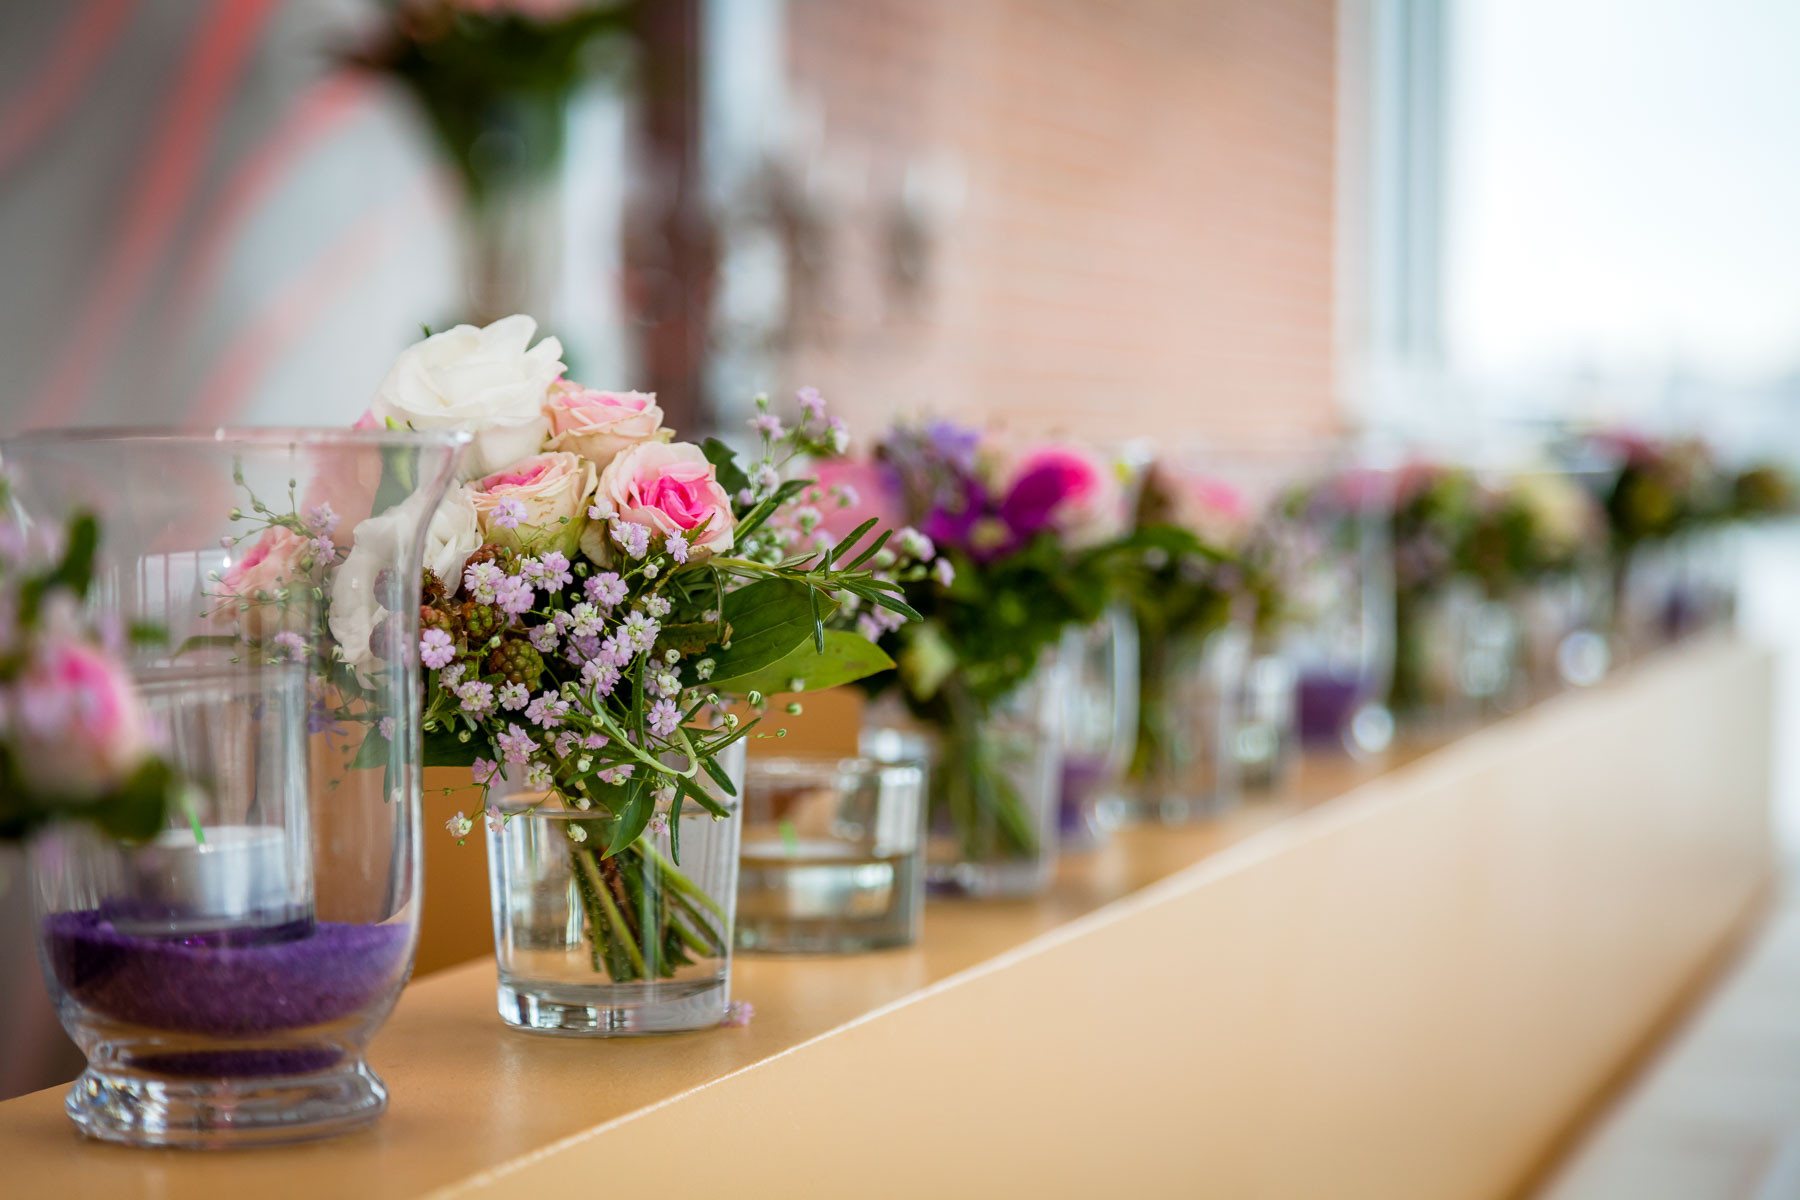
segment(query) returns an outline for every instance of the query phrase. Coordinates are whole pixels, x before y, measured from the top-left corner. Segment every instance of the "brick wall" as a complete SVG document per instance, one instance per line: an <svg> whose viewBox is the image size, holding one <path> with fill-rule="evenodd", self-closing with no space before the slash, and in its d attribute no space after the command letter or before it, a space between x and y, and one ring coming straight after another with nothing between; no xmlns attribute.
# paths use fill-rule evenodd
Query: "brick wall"
<svg viewBox="0 0 1800 1200"><path fill-rule="evenodd" d="M787 34L791 93L823 117L822 159L839 179L826 198L833 234L789 360L795 378L816 381L860 423L924 407L1082 435L1239 435L1329 428L1335 421L1332 370L1334 3L1322 0L789 0ZM893 284L887 249L893 203L907 170L948 163L962 200L942 227L917 294Z"/></svg>

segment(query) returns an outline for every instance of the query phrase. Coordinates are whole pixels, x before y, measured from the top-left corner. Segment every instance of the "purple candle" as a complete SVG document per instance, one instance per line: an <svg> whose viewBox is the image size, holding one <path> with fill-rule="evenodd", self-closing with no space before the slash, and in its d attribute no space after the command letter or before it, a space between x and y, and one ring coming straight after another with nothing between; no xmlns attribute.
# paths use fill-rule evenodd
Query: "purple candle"
<svg viewBox="0 0 1800 1200"><path fill-rule="evenodd" d="M1297 725L1302 742L1310 746L1329 745L1342 746L1347 728L1363 698L1364 689L1362 680L1355 676L1342 676L1308 672L1301 675L1296 688Z"/></svg>
<svg viewBox="0 0 1800 1200"><path fill-rule="evenodd" d="M71 998L94 1013L119 1022L167 1032L234 1037L301 1029L349 1016L381 999L397 986L407 965L409 930L405 924L317 923L306 937L253 945L210 946L187 940L148 937L122 932L97 911L55 913L45 919L45 945L52 973ZM228 1058L265 1058L304 1051L229 1051ZM186 1054L166 1056L183 1060L206 1056Z"/></svg>

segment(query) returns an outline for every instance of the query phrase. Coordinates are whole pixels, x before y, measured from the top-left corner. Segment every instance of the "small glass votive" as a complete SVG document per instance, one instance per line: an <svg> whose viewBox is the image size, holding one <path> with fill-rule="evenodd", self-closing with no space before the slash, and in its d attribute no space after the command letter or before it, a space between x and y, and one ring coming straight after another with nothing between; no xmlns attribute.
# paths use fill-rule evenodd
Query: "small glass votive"
<svg viewBox="0 0 1800 1200"><path fill-rule="evenodd" d="M742 800L736 946L745 951L800 953L853 953L911 944L918 938L922 922L925 768L921 761L879 762L863 758L775 757L749 760Z"/></svg>

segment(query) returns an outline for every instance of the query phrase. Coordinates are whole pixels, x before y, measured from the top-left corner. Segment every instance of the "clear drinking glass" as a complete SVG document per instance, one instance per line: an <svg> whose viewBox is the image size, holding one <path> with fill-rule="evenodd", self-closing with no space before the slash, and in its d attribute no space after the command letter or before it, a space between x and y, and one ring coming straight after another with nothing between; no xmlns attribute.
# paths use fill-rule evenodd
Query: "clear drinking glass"
<svg viewBox="0 0 1800 1200"><path fill-rule="evenodd" d="M162 750L185 780L161 833L135 846L76 827L52 829L31 846L43 974L65 1027L89 1058L64 1107L84 1133L124 1143L210 1147L312 1138L361 1126L384 1111L387 1093L363 1054L410 973L421 883L417 593L425 525L452 477L462 435L263 429L202 434L90 432L26 435L0 447L22 521L59 524L73 511L94 511L103 528L94 595L105 616L161 631L133 648L130 661Z"/></svg>
<svg viewBox="0 0 1800 1200"><path fill-rule="evenodd" d="M1172 824L1213 817L1236 805L1241 795L1234 741L1235 723L1250 639L1244 624L1235 622L1209 634L1140 642L1140 694L1136 742L1126 782L1127 816L1132 820Z"/></svg>
<svg viewBox="0 0 1800 1200"><path fill-rule="evenodd" d="M614 856L605 854L615 818L600 810L575 810L553 794L505 790L497 783L492 799L504 820L488 822L487 839L495 946L499 970L498 1011L508 1025L535 1032L581 1036L613 1036L699 1029L719 1024L728 1006L741 822L734 815L740 802L708 778L699 782L733 817L716 819L690 802L673 814L665 804L638 839ZM720 753L717 760L742 795L745 748L740 740Z"/></svg>
<svg viewBox="0 0 1800 1200"><path fill-rule="evenodd" d="M864 758L780 757L751 759L743 793L743 833L738 890L737 945L742 951L852 953L912 944L919 937L922 914L926 767L923 761L880 763Z"/></svg>
<svg viewBox="0 0 1800 1200"><path fill-rule="evenodd" d="M1064 741L1059 810L1059 842L1063 852L1087 850L1099 845L1118 822L1126 802L1119 791L1123 773L1130 760L1137 723L1138 681L1137 627L1127 608L1117 605L1093 626L1069 630L1064 639L1061 655L1069 667L1063 718Z"/></svg>
<svg viewBox="0 0 1800 1200"><path fill-rule="evenodd" d="M926 886L940 893L984 898L1036 895L1048 887L1055 873L1066 672L1056 650L1044 650L1034 673L1001 700L984 707L963 698L950 703L959 718L937 726L914 721L895 698L886 697L866 709L861 741L862 755L880 762L926 759L928 763Z"/></svg>

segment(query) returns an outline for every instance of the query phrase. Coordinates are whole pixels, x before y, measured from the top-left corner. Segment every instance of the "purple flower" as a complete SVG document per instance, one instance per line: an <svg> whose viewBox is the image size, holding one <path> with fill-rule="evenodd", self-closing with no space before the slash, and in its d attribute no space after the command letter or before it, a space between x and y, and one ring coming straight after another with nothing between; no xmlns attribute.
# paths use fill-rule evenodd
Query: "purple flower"
<svg viewBox="0 0 1800 1200"><path fill-rule="evenodd" d="M675 562L685 564L689 558L690 548L686 539L681 533L669 533L665 540L665 550Z"/></svg>
<svg viewBox="0 0 1800 1200"><path fill-rule="evenodd" d="M420 645L421 661L429 668L436 670L447 666L456 656L454 645L448 632L440 629L426 629L421 636Z"/></svg>
<svg viewBox="0 0 1800 1200"><path fill-rule="evenodd" d="M381 718L377 724L378 733L383 739L391 742L395 733L396 723L395 719L391 716Z"/></svg>
<svg viewBox="0 0 1800 1200"><path fill-rule="evenodd" d="M537 748L531 734L517 724L509 724L507 730L497 736L496 741L506 762L522 765L528 762Z"/></svg>
<svg viewBox="0 0 1800 1200"><path fill-rule="evenodd" d="M584 664L581 671L581 681L583 686L598 692L602 696L610 694L620 679L620 672L618 667L606 662L595 660Z"/></svg>
<svg viewBox="0 0 1800 1200"><path fill-rule="evenodd" d="M342 520L327 501L307 509L305 521L308 530L316 535L328 535L334 533Z"/></svg>
<svg viewBox="0 0 1800 1200"><path fill-rule="evenodd" d="M510 530L517 529L529 513L523 502L513 497L504 497L494 504L490 514L491 521L497 527Z"/></svg>
<svg viewBox="0 0 1800 1200"><path fill-rule="evenodd" d="M799 389L796 394L796 400L802 410L812 419L822 419L824 415L825 403L820 393L816 387L806 386Z"/></svg>
<svg viewBox="0 0 1800 1200"><path fill-rule="evenodd" d="M493 684L477 680L461 683L456 689L462 709L478 721L493 711L494 705L494 689Z"/></svg>
<svg viewBox="0 0 1800 1200"><path fill-rule="evenodd" d="M648 713L649 730L658 737L667 738L679 724L681 715L679 707L670 699L661 699L652 704Z"/></svg>
<svg viewBox="0 0 1800 1200"><path fill-rule="evenodd" d="M535 724L547 729L559 727L570 708L569 703L560 699L554 692L545 691L529 703L525 716Z"/></svg>
<svg viewBox="0 0 1800 1200"><path fill-rule="evenodd" d="M565 554L554 550L543 555L541 560L544 572L543 581L546 588L557 591L573 583L574 577L570 570L570 564Z"/></svg>
<svg viewBox="0 0 1800 1200"><path fill-rule="evenodd" d="M642 558L648 553L650 532L646 525L633 521L618 521L613 524L612 531L613 540L632 558Z"/></svg>
<svg viewBox="0 0 1800 1200"><path fill-rule="evenodd" d="M275 635L272 643L281 648L290 661L304 661L308 656L308 648L304 638L298 632L284 631Z"/></svg>
<svg viewBox="0 0 1800 1200"><path fill-rule="evenodd" d="M494 601L502 610L510 614L517 615L530 611L535 601L535 593L529 584L520 576L505 576L500 584L496 587Z"/></svg>
<svg viewBox="0 0 1800 1200"><path fill-rule="evenodd" d="M507 682L500 687L498 697L500 707L509 711L516 711L529 703L530 697L529 689L523 683Z"/></svg>
<svg viewBox="0 0 1800 1200"><path fill-rule="evenodd" d="M603 734L588 734L581 740L583 748L592 751L598 751L605 748L610 740Z"/></svg>
<svg viewBox="0 0 1800 1200"><path fill-rule="evenodd" d="M494 562L482 562L466 567L463 579L465 591L478 603L487 604L494 602L498 589L508 576Z"/></svg>
<svg viewBox="0 0 1800 1200"><path fill-rule="evenodd" d="M752 429L768 439L780 439L786 432L779 418L773 414L767 413L762 413L750 419L749 425Z"/></svg>
<svg viewBox="0 0 1800 1200"><path fill-rule="evenodd" d="M955 568L949 559L940 557L932 564L932 575L940 585L947 588L951 586L955 577Z"/></svg>
<svg viewBox="0 0 1800 1200"><path fill-rule="evenodd" d="M625 619L620 628L620 634L635 652L647 652L652 648L661 629L658 622L642 612L632 612Z"/></svg>
<svg viewBox="0 0 1800 1200"><path fill-rule="evenodd" d="M626 586L617 573L607 571L592 576L584 583L584 591L589 601L601 607L610 608L622 602L626 597L627 591Z"/></svg>
<svg viewBox="0 0 1800 1200"><path fill-rule="evenodd" d="M472 773L474 781L477 785L486 786L494 782L500 775L500 763L477 756L472 765Z"/></svg>
<svg viewBox="0 0 1800 1200"><path fill-rule="evenodd" d="M529 640L534 647L542 653L548 654L555 650L559 640L556 628L552 623L535 627L530 630L528 636Z"/></svg>

